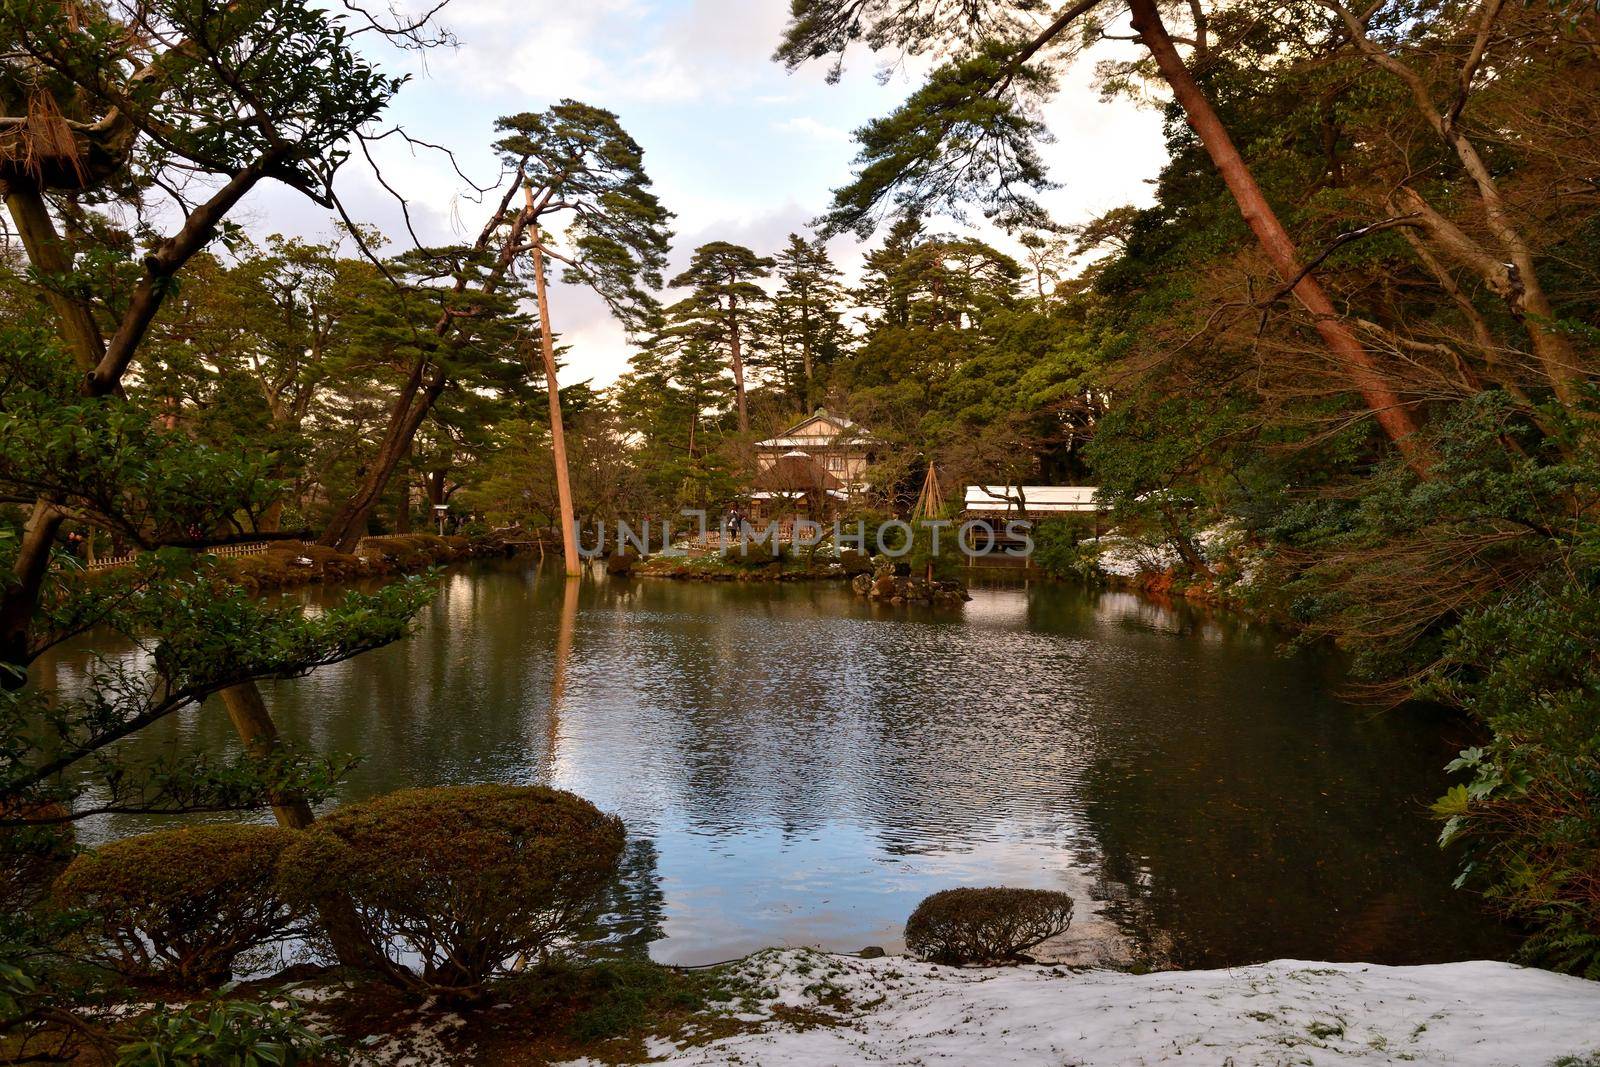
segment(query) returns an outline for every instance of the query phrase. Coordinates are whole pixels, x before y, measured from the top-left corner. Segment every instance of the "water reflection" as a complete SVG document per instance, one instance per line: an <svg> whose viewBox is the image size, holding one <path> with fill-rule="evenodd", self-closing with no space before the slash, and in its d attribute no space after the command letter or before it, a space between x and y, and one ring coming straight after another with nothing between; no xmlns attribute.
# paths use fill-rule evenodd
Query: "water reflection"
<svg viewBox="0 0 1600 1067"><path fill-rule="evenodd" d="M613 924L618 940L673 962L709 962L771 944L898 947L901 922L923 894L955 884L1063 886L1083 901L1065 953L1076 958L1135 956L1166 964L1231 964L1281 956L1407 962L1500 954L1505 937L1447 885L1451 874L1423 808L1458 737L1411 714L1376 716L1339 703L1327 663L1279 655L1270 634L1231 618L1060 587L979 590L964 609L937 611L864 605L837 586L749 586L564 578L556 571L495 564L450 574L415 638L267 691L284 734L322 747L368 755L344 789L348 799L409 785L482 781L546 782L584 794L625 819L634 838ZM138 741L222 749L234 743L224 714L208 706ZM89 828L100 835L130 832L138 822L119 818ZM74 669L69 649L57 672L70 684Z"/></svg>

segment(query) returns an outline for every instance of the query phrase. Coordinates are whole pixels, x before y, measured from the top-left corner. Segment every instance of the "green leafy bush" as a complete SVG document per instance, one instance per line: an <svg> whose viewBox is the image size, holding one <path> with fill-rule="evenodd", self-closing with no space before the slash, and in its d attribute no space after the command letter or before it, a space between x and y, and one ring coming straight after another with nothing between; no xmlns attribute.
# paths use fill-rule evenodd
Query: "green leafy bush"
<svg viewBox="0 0 1600 1067"><path fill-rule="evenodd" d="M911 576L924 577L932 565L932 578L938 580L953 580L959 577L965 562L959 534L960 524L956 522L938 525L932 522L913 522L909 551L897 559ZM990 536L976 528L969 536L968 544L975 551L992 548Z"/></svg>
<svg viewBox="0 0 1600 1067"><path fill-rule="evenodd" d="M352 899L366 938L382 952L388 978L405 987L455 997L473 997L483 983L514 959L548 952L559 941L573 936L594 911L618 867L624 841L623 824L574 794L545 788L484 785L403 791L338 810L301 834L280 861L280 882L291 896L308 906L342 893Z"/></svg>
<svg viewBox="0 0 1600 1067"><path fill-rule="evenodd" d="M0 909L8 913L20 912L35 905L47 892L53 880L70 861L73 853L74 835L70 822L41 822L0 828ZM45 805L23 810L19 817L26 820L55 818L66 813L59 805ZM10 815L9 810L0 805L0 816Z"/></svg>
<svg viewBox="0 0 1600 1067"><path fill-rule="evenodd" d="M1473 613L1447 634L1443 656L1430 678L1428 693L1466 706L1494 732L1486 746L1466 750L1448 769L1470 773L1470 782L1453 787L1433 808L1446 822L1442 840L1466 844L1468 859L1458 883L1480 889L1509 915L1532 928L1524 953L1531 961L1600 980L1600 660L1594 635L1600 634L1600 568L1570 572L1565 581L1529 585L1499 605Z"/></svg>
<svg viewBox="0 0 1600 1067"><path fill-rule="evenodd" d="M1079 521L1055 519L1041 522L1034 527L1032 534L1034 542L1033 563L1051 577L1093 579L1099 576L1097 562L1098 552L1096 542L1085 537L1085 526Z"/></svg>
<svg viewBox="0 0 1600 1067"><path fill-rule="evenodd" d="M285 1067L312 1062L337 1062L343 1059L335 1045L306 1025L304 1008L292 1002L280 1005L228 999L217 999L172 1010L162 1008L137 1024L138 1037L118 1048L116 1067Z"/></svg>
<svg viewBox="0 0 1600 1067"><path fill-rule="evenodd" d="M906 923L905 938L909 951L936 962L954 964L977 963L1016 958L1022 952L1068 929L1073 911L1073 899L1065 893L1048 890L993 887L952 889L935 893L921 902Z"/></svg>
<svg viewBox="0 0 1600 1067"><path fill-rule="evenodd" d="M215 825L154 832L106 845L76 858L55 882L54 898L62 908L83 910L90 917L82 933L85 950L95 960L133 981L171 983L187 988L204 988L228 981L234 961L244 952L303 934L307 927L307 909L287 902L276 887L275 872L281 853L297 834L268 826Z"/></svg>
<svg viewBox="0 0 1600 1067"><path fill-rule="evenodd" d="M1370 479L1360 494L1302 501L1283 510L1266 534L1288 548L1283 557L1310 561L1284 588L1310 633L1331 635L1354 653L1354 668L1365 679L1390 684L1385 696L1415 695L1454 707L1483 725L1490 736L1449 767L1471 776L1435 804L1444 843L1463 847L1464 863L1458 884L1481 892L1529 932L1524 954L1531 962L1600 978L1600 664L1595 637L1600 627L1600 457L1593 445L1594 408L1581 415L1546 412L1538 434L1502 394L1484 394L1436 416L1429 429L1438 458L1425 481L1396 464Z"/></svg>

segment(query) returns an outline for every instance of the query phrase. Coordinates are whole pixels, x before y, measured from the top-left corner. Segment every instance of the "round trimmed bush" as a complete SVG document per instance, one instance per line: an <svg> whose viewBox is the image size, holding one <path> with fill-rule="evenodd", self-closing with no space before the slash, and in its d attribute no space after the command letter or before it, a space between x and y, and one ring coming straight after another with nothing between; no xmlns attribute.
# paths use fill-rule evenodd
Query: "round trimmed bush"
<svg viewBox="0 0 1600 1067"><path fill-rule="evenodd" d="M280 862L280 883L288 894L307 905L347 894L367 941L379 951L392 982L424 992L462 998L475 995L482 983L515 959L545 952L562 939L572 938L597 909L616 872L624 844L623 824L572 793L540 787L482 785L406 790L338 810L302 832Z"/></svg>
<svg viewBox="0 0 1600 1067"><path fill-rule="evenodd" d="M306 933L308 914L306 908L288 903L276 887L276 867L285 848L297 833L264 825L212 825L161 831L114 842L77 857L54 883L54 898L59 907L84 910L91 918L84 932L89 956L131 980L200 989L228 982L234 962L242 953Z"/></svg>
<svg viewBox="0 0 1600 1067"><path fill-rule="evenodd" d="M763 567L794 560L795 556L794 547L790 544L772 541L758 542L751 540L736 542L724 547L722 557L725 562L731 565L742 567Z"/></svg>
<svg viewBox="0 0 1600 1067"><path fill-rule="evenodd" d="M906 947L915 954L936 962L955 964L990 962L1017 958L1023 951L1065 931L1069 927L1074 901L1065 893L1048 890L991 887L951 889L935 893L922 901L905 924Z"/></svg>

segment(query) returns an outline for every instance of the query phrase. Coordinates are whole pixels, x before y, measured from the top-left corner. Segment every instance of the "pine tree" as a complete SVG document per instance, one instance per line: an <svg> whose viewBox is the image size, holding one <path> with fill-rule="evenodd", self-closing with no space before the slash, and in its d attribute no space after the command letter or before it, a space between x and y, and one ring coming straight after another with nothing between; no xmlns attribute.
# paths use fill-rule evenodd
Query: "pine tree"
<svg viewBox="0 0 1600 1067"><path fill-rule="evenodd" d="M688 269L670 282L675 287L692 286L693 290L689 300L694 315L716 326L717 342L725 352L734 377L738 426L741 434L749 430L746 396L745 353L755 312L771 299L757 281L770 276L774 262L772 258L758 256L748 247L719 241L702 245L694 252Z"/></svg>
<svg viewBox="0 0 1600 1067"><path fill-rule="evenodd" d="M798 354L800 374L796 377L790 369L788 391L802 410L809 411L819 395L819 371L834 361L845 343L846 333L842 323L844 293L840 273L820 239L809 241L792 232L784 249L775 258L780 287L772 305L775 326L788 349Z"/></svg>

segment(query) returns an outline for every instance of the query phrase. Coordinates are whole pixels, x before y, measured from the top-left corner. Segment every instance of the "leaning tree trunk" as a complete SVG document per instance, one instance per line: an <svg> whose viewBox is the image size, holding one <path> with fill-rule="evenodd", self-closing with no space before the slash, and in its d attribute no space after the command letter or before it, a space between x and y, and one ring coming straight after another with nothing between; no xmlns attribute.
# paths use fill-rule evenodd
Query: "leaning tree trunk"
<svg viewBox="0 0 1600 1067"><path fill-rule="evenodd" d="M4 184L4 199L32 266L46 277L60 279L72 273L71 252L65 246L51 221L42 190L37 185L25 184L19 177L9 177ZM55 314L60 331L79 370L86 375L92 373L104 354L105 345L102 333L87 302L47 286L45 298Z"/></svg>
<svg viewBox="0 0 1600 1067"><path fill-rule="evenodd" d="M446 371L438 366L426 387L417 395L408 389L408 394L416 396L404 405L396 404L382 444L359 488L340 508L330 520L320 539L322 545L344 552L350 552L364 534L368 515L383 494L394 472L409 452L415 433L448 383Z"/></svg>
<svg viewBox="0 0 1600 1067"><path fill-rule="evenodd" d="M235 730L248 754L259 759L269 758L280 748L281 742L278 732L255 682L247 682L221 691L221 697ZM292 829L303 829L313 823L314 816L308 802L302 796L275 794L269 798L275 817L280 825Z"/></svg>
<svg viewBox="0 0 1600 1067"><path fill-rule="evenodd" d="M1292 284L1293 295L1313 318L1316 331L1362 396L1368 409L1414 471L1424 474L1429 464L1426 448L1417 435L1417 425L1409 410L1379 369L1374 358L1340 317L1319 281L1303 265L1299 251L1271 207L1225 127L1177 51L1161 19L1154 0L1131 0L1132 26L1154 58L1165 81L1170 85L1190 127L1200 140L1236 202L1246 222L1278 274Z"/></svg>
<svg viewBox="0 0 1600 1067"><path fill-rule="evenodd" d="M25 525L10 579L0 600L0 662L17 670L0 670L0 685L7 689L19 689L26 681L25 669L31 658L30 637L38 600L51 562L50 552L65 516L54 504L42 499L35 503L32 513Z"/></svg>
<svg viewBox="0 0 1600 1067"><path fill-rule="evenodd" d="M559 516L566 573L570 578L581 574L573 505L556 368L541 234L537 223L531 223L529 229L539 317L541 355L547 384L554 470L557 484Z"/></svg>
<svg viewBox="0 0 1600 1067"><path fill-rule="evenodd" d="M410 450L415 433L450 381L443 365L434 366L433 377L422 388L429 360L419 355L391 412L383 444L360 487L335 513L319 542L340 551L350 551L360 539L370 510L376 505L399 463ZM519 215L502 247L495 267L480 287L485 294L494 292L511 264L526 219ZM494 214L474 245L475 252L485 251L518 188L524 184L520 167ZM444 340L453 330L454 318L447 311L435 322L434 336ZM453 289L457 295L466 291L466 277L463 273ZM463 343L459 331L451 340L452 346Z"/></svg>
<svg viewBox="0 0 1600 1067"><path fill-rule="evenodd" d="M281 739L256 683L252 681L222 691L220 695L233 725L247 753L258 759L269 758L281 748ZM376 954L361 932L354 904L348 896L341 895L321 904L320 911L331 944L340 963L348 967L369 968L377 962ZM278 825L289 829L302 830L313 824L316 817L304 796L278 794L269 797Z"/></svg>

